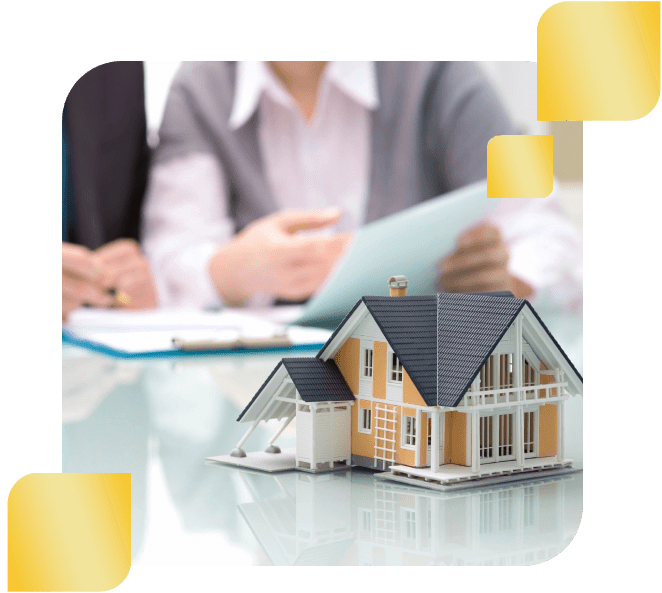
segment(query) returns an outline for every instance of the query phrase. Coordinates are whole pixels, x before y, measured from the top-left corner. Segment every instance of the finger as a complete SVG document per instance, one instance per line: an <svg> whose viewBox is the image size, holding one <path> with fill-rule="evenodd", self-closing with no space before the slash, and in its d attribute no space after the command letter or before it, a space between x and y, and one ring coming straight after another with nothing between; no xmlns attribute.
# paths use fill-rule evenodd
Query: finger
<svg viewBox="0 0 662 593"><path fill-rule="evenodd" d="M308 273L301 273L291 278L290 282L281 286L277 296L287 300L299 300L310 297L319 287L323 280L316 271Z"/></svg>
<svg viewBox="0 0 662 593"><path fill-rule="evenodd" d="M337 253L343 249L347 241L346 236L342 235L297 236L293 235L278 244L277 249L280 255L285 259L302 260L302 261L319 259L325 259L328 255Z"/></svg>
<svg viewBox="0 0 662 593"><path fill-rule="evenodd" d="M275 215L274 218L279 227L286 233L295 233L296 231L320 228L336 223L342 217L342 210L339 208L331 208L324 210L302 210L281 212Z"/></svg>
<svg viewBox="0 0 662 593"><path fill-rule="evenodd" d="M319 289L328 276L333 266L333 262L326 261L322 264L309 264L291 267L281 276L280 291L284 298L293 299L299 299L308 297Z"/></svg>
<svg viewBox="0 0 662 593"><path fill-rule="evenodd" d="M99 265L95 259L93 253L88 249L82 246L64 243L62 245L62 268L63 274L74 275L84 280L95 281L98 277L100 273Z"/></svg>
<svg viewBox="0 0 662 593"><path fill-rule="evenodd" d="M500 267L505 267L509 259L509 252L504 243L500 243L487 247L483 246L479 249L474 249L466 251L458 250L440 262L439 267L440 274L446 273L451 274L495 266Z"/></svg>
<svg viewBox="0 0 662 593"><path fill-rule="evenodd" d="M107 288L120 288L122 284L122 277L127 276L131 276L136 274L145 276L150 274L150 269L147 260L143 257L132 257L121 262L112 263L107 265L103 268L103 272L98 283Z"/></svg>
<svg viewBox="0 0 662 593"><path fill-rule="evenodd" d="M465 231L458 237L457 244L460 249L465 249L480 245L489 245L498 243L502 241L500 230L494 225L490 223L482 223Z"/></svg>
<svg viewBox="0 0 662 593"><path fill-rule="evenodd" d="M76 300L73 300L63 295L62 304L62 320L66 321L70 313L80 307L81 303Z"/></svg>
<svg viewBox="0 0 662 593"><path fill-rule="evenodd" d="M110 306L113 302L113 298L103 288L96 284L88 281L83 280L76 276L63 275L62 280L62 289L63 299L74 301L79 305L86 304L102 307Z"/></svg>
<svg viewBox="0 0 662 593"><path fill-rule="evenodd" d="M140 248L137 242L132 239L118 239L102 246L95 251L95 253L103 264L114 264L128 258L134 258L141 255Z"/></svg>
<svg viewBox="0 0 662 593"><path fill-rule="evenodd" d="M139 270L131 273L124 274L119 280L117 285L118 297L124 297L119 299L115 306L121 306L132 309L149 308L158 306L158 301L155 288L150 274L143 271L145 270Z"/></svg>
<svg viewBox="0 0 662 593"><path fill-rule="evenodd" d="M493 267L474 271L460 275L444 275L440 276L439 281L442 290L449 292L478 292L510 290L510 276L506 269L498 267Z"/></svg>

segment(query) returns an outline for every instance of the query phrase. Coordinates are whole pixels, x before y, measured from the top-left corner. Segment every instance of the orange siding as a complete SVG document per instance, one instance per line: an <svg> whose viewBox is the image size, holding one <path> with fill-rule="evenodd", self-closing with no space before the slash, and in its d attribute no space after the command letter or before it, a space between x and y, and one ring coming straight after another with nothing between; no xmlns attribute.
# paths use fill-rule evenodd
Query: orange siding
<svg viewBox="0 0 662 593"><path fill-rule="evenodd" d="M335 362L353 394L357 395L359 391L360 355L360 340L356 338L348 338L334 358Z"/></svg>
<svg viewBox="0 0 662 593"><path fill-rule="evenodd" d="M376 398L385 399L386 389L387 363L387 347L386 342L374 341L373 364L373 397Z"/></svg>
<svg viewBox="0 0 662 593"><path fill-rule="evenodd" d="M426 404L411 379L406 370L404 368L403 377L403 403L405 404L425 406Z"/></svg>
<svg viewBox="0 0 662 593"><path fill-rule="evenodd" d="M466 414L455 411L445 413L445 462L459 465L466 466L467 441L466 426Z"/></svg>
<svg viewBox="0 0 662 593"><path fill-rule="evenodd" d="M554 404L548 404L540 407L539 412L539 457L547 457L556 455L557 451L557 413L558 407Z"/></svg>
<svg viewBox="0 0 662 593"><path fill-rule="evenodd" d="M376 403L358 399L356 405L352 407L351 446L352 454L370 458L375 458L375 447L377 423L375 407ZM416 410L395 404L389 404L387 408L396 410L395 441L394 450L395 448L394 463L415 467L416 457L416 450L402 448L402 429L404 425L404 415L416 418ZM418 445L421 454L419 467L423 467L426 462L427 434L427 428L424 414L422 414L423 420L416 430L419 436ZM370 407L372 411L372 434L362 433L358 431L359 408ZM376 443L381 446L382 442Z"/></svg>

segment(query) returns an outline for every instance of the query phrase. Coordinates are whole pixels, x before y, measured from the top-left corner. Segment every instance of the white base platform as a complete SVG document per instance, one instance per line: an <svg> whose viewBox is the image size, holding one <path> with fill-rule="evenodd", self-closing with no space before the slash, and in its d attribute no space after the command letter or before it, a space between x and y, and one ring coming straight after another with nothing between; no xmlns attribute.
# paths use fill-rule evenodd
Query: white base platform
<svg viewBox="0 0 662 593"><path fill-rule="evenodd" d="M232 466L272 473L292 470L296 468L295 453L295 449L289 449L276 454L272 453L258 452L247 453L246 457L233 457L229 455L224 455L206 458L207 461L219 464Z"/></svg>
<svg viewBox="0 0 662 593"><path fill-rule="evenodd" d="M473 473L469 467L450 464L441 465L439 472L434 472L429 468L417 468L401 465L393 466L387 471L374 474L376 479L393 481L441 491L447 491L499 484L533 478L558 476L581 471L572 467L572 460L560 461L555 457L526 459L524 467L518 467L515 461L482 465L478 473ZM248 453L245 458L226 455L205 458L207 462L263 472L274 473L295 470L311 473L320 473L350 469L346 465L340 464L333 468L322 470L312 470L296 466L295 449L289 449L277 454L262 452Z"/></svg>
<svg viewBox="0 0 662 593"><path fill-rule="evenodd" d="M352 468L344 463L337 462L333 468L310 469L296 466L296 460L295 449L289 449L276 454L263 452L255 452L247 453L246 457L234 457L230 455L225 455L205 458L205 460L211 463L231 466L264 472L273 473L294 470L302 471L308 473L322 473L346 470Z"/></svg>
<svg viewBox="0 0 662 593"><path fill-rule="evenodd" d="M536 458L526 460L523 467L518 467L515 461L482 465L477 473L472 472L471 468L457 465L449 464L442 465L437 473L428 468L416 468L400 465L391 467L390 471L381 473L375 476L380 479L397 481L445 491L455 489L507 482L534 477L530 474L543 472L547 475L554 473L558 475L579 471L572 468L572 460L559 461L556 457Z"/></svg>

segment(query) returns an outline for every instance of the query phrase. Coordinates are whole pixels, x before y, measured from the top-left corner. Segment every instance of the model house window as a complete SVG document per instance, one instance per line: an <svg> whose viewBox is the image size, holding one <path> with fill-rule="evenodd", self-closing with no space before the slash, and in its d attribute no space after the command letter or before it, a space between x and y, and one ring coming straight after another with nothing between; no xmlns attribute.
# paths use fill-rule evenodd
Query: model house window
<svg viewBox="0 0 662 593"><path fill-rule="evenodd" d="M392 352L390 355L390 366L389 373L390 381L395 382L403 382L403 368L401 363L395 353Z"/></svg>
<svg viewBox="0 0 662 593"><path fill-rule="evenodd" d="M362 364L362 377L367 378L373 378L373 349L369 349L365 348L364 352Z"/></svg>
<svg viewBox="0 0 662 593"><path fill-rule="evenodd" d="M513 414L498 415L499 429L499 457L513 456Z"/></svg>
<svg viewBox="0 0 662 593"><path fill-rule="evenodd" d="M359 431L366 433L371 433L371 408L359 408Z"/></svg>
<svg viewBox="0 0 662 593"><path fill-rule="evenodd" d="M480 459L481 463L489 463L499 461L511 460L515 458L514 443L514 414L501 414L481 417L479 423L479 443Z"/></svg>
<svg viewBox="0 0 662 593"><path fill-rule="evenodd" d="M530 412L525 412L523 416L524 418L524 453L525 457L531 457L535 456L535 411Z"/></svg>
<svg viewBox="0 0 662 593"><path fill-rule="evenodd" d="M493 379L493 372L494 356L490 356L483 366L480 371L480 390L489 390L494 388Z"/></svg>
<svg viewBox="0 0 662 593"><path fill-rule="evenodd" d="M480 420L479 430L480 434L480 458L481 462L494 461L493 438L492 416L487 417L481 417Z"/></svg>
<svg viewBox="0 0 662 593"><path fill-rule="evenodd" d="M427 447L431 449L432 443L432 418L428 416L428 420L427 424L428 426L427 437Z"/></svg>
<svg viewBox="0 0 662 593"><path fill-rule="evenodd" d="M410 416L404 416L403 428L402 437L402 445L408 447L416 447L416 425L415 418Z"/></svg>
<svg viewBox="0 0 662 593"><path fill-rule="evenodd" d="M499 358L500 368L499 366L500 386L502 388L508 388L513 386L513 354L501 354Z"/></svg>

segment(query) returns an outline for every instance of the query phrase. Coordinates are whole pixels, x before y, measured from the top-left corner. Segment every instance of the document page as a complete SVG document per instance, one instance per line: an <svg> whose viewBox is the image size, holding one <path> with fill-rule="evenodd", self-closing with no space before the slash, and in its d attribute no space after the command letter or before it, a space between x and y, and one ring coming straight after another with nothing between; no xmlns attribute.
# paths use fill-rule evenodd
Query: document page
<svg viewBox="0 0 662 593"><path fill-rule="evenodd" d="M317 294L309 301L295 322L332 326L343 318L363 295L388 295L387 282L390 277L396 275L405 275L409 282L407 295L436 294L435 280L437 276L436 267L438 261L453 250L459 234L485 217L496 206L498 199L487 199L487 185L485 180L432 199L411 208L366 225L358 230L352 242L328 279Z"/></svg>

